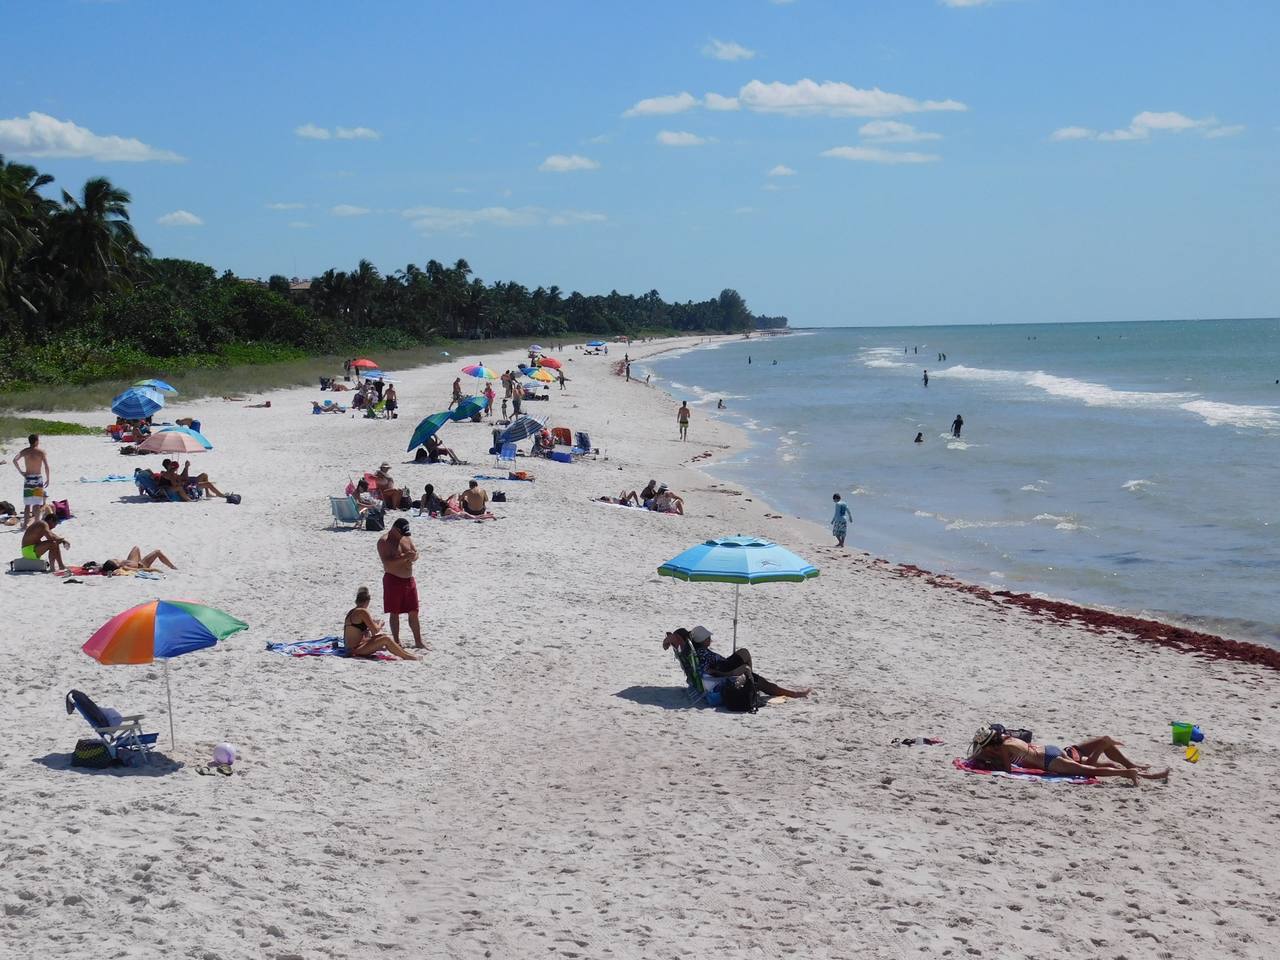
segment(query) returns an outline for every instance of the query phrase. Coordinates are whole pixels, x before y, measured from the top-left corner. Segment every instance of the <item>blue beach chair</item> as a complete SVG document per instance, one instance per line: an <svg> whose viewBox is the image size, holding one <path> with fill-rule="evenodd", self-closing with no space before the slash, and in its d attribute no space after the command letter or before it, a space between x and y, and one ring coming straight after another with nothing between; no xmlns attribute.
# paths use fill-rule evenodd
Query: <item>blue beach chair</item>
<svg viewBox="0 0 1280 960"><path fill-rule="evenodd" d="M502 444L496 457L495 463L495 467L500 467L505 466L509 469L514 469L516 464L517 446L515 442L507 442Z"/></svg>
<svg viewBox="0 0 1280 960"><path fill-rule="evenodd" d="M66 696L65 704L68 715L77 711L102 742L112 760L127 762L139 757L145 763L158 740L159 734L143 732L140 723L144 715L121 716L118 723L112 723L104 711L87 695L77 690L71 690Z"/></svg>
<svg viewBox="0 0 1280 960"><path fill-rule="evenodd" d="M352 529L361 527L363 521L356 502L352 496L334 497L332 495L329 499L333 521L331 528L336 529L339 523L352 525Z"/></svg>

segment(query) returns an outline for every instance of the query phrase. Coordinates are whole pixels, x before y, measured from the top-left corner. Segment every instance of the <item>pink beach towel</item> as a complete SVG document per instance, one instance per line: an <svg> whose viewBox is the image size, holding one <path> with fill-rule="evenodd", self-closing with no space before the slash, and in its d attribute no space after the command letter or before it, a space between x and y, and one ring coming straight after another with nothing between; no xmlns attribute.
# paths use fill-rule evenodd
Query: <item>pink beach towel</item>
<svg viewBox="0 0 1280 960"><path fill-rule="evenodd" d="M953 765L956 769L969 773L990 775L1021 780L1051 783L1063 783L1071 785L1100 785L1100 779L1090 776L1075 776L1048 774L1043 771L1030 768L1013 767L1011 771L995 770L975 765L967 758L953 758Z"/></svg>

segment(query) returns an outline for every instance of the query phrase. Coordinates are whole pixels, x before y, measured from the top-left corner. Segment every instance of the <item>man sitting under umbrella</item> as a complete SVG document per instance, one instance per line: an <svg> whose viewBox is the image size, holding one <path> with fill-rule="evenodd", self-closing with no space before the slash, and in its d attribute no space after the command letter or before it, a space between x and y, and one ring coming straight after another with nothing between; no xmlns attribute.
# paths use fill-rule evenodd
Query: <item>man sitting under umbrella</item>
<svg viewBox="0 0 1280 960"><path fill-rule="evenodd" d="M711 633L705 626L697 626L691 630L684 628L677 628L667 633L663 642L663 650L673 648L683 651L685 643L692 644L700 671L704 677L720 679L749 674L753 677L756 689L770 696L779 696L791 698L805 698L810 692L810 688L786 689L754 673L751 655L745 647L739 647L730 657L724 657L710 649Z"/></svg>

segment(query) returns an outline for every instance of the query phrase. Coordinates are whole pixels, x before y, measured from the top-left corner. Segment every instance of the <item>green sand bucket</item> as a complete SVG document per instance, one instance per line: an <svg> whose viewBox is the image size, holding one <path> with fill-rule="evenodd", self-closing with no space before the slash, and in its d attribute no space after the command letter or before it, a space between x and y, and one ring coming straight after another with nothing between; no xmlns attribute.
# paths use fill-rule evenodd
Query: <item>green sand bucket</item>
<svg viewBox="0 0 1280 960"><path fill-rule="evenodd" d="M1193 726L1191 723L1171 722L1172 743L1176 745L1190 745Z"/></svg>

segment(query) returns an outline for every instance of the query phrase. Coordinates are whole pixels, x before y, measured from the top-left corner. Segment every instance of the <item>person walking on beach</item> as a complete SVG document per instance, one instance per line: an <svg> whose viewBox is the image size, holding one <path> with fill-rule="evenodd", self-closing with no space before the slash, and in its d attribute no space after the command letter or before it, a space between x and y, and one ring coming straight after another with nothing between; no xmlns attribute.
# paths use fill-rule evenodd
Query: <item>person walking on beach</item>
<svg viewBox="0 0 1280 960"><path fill-rule="evenodd" d="M631 365L629 361L625 361L625 381L630 383L631 379Z"/></svg>
<svg viewBox="0 0 1280 960"><path fill-rule="evenodd" d="M929 375L927 369L923 373L922 380L924 388L927 388L929 384Z"/></svg>
<svg viewBox="0 0 1280 960"><path fill-rule="evenodd" d="M462 390L460 376L453 381L452 390L452 399L447 409L452 409L462 401Z"/></svg>
<svg viewBox="0 0 1280 960"><path fill-rule="evenodd" d="M563 393L565 386L567 382L567 378L562 369L557 370L557 377L560 389Z"/></svg>
<svg viewBox="0 0 1280 960"><path fill-rule="evenodd" d="M24 530L31 521L34 514L37 518L46 501L46 489L51 479L51 469L45 452L39 448L39 435L33 434L28 436L28 445L13 458L12 463L23 478L23 516L20 527Z"/></svg>
<svg viewBox="0 0 1280 960"><path fill-rule="evenodd" d="M964 422L961 415L957 414L952 423L951 427L951 431L953 438L960 438Z"/></svg>
<svg viewBox="0 0 1280 960"><path fill-rule="evenodd" d="M391 635L394 642L399 643L400 614L407 615L409 626L414 638L414 649L426 649L421 639L418 592L413 573L413 567L419 556L410 536L410 526L407 518L399 518L377 542L377 550L384 569L383 580L384 610L391 618Z"/></svg>
<svg viewBox="0 0 1280 960"><path fill-rule="evenodd" d="M679 436L682 441L687 441L687 433L691 412L686 401L682 401L681 405L678 409L676 416L677 421L679 425Z"/></svg>
<svg viewBox="0 0 1280 960"><path fill-rule="evenodd" d="M394 419L398 407L398 400L394 385L388 385L386 390L384 411L387 419Z"/></svg>
<svg viewBox="0 0 1280 960"><path fill-rule="evenodd" d="M834 513L831 523L832 532L837 541L837 547L844 548L848 525L851 519L851 512L847 504L843 502L840 493L835 493L832 498L835 504Z"/></svg>

